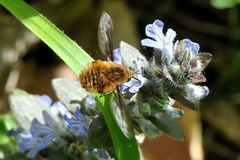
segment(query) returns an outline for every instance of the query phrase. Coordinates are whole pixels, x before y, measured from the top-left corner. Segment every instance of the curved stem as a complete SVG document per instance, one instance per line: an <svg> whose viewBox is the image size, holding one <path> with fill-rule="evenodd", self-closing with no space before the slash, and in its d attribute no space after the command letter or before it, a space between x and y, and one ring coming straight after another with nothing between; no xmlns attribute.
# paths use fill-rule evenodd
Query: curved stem
<svg viewBox="0 0 240 160"><path fill-rule="evenodd" d="M124 135L118 125L112 112L111 106L112 102L114 99L114 95L115 94L111 93L104 96L100 95L95 95L95 98L98 105L101 111L102 112L107 125L110 132L114 147L116 156L118 160L128 160L126 159L133 160L139 160L140 158L138 147L138 145L136 141L135 136L127 137Z"/></svg>

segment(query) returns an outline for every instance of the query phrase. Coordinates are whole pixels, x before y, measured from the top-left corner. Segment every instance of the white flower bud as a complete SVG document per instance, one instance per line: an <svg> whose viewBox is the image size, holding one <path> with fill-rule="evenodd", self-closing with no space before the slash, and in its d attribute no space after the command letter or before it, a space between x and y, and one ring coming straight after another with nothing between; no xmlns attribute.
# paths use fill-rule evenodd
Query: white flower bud
<svg viewBox="0 0 240 160"><path fill-rule="evenodd" d="M209 90L207 86L200 86L192 84L187 84L185 85L186 97L187 99L193 101L198 101L203 98L207 96L209 94Z"/></svg>

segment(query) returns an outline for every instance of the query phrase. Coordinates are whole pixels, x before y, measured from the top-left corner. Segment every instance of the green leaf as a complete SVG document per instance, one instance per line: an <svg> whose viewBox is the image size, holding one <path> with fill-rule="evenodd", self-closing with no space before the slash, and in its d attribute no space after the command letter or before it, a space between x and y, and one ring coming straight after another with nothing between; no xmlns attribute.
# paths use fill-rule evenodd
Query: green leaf
<svg viewBox="0 0 240 160"><path fill-rule="evenodd" d="M142 114L146 114L150 115L151 113L151 109L149 104L147 103L143 103L139 104L139 110Z"/></svg>
<svg viewBox="0 0 240 160"><path fill-rule="evenodd" d="M14 138L9 135L9 131L12 129L17 129L17 125L15 120L13 116L9 114L5 115L0 117L0 159L3 155L4 157L4 159L9 155L14 153L17 152L17 147L16 142L12 139Z"/></svg>
<svg viewBox="0 0 240 160"><path fill-rule="evenodd" d="M133 101L129 102L127 105L128 110L129 108L129 112L131 116L131 117L138 118L142 118L143 116L141 112L140 114L139 108L137 103Z"/></svg>
<svg viewBox="0 0 240 160"><path fill-rule="evenodd" d="M153 117L150 118L152 119L149 119L156 127L165 133L170 137L183 142L184 138L183 130L178 121L178 119L173 118L168 115L169 114L160 113L158 114L157 114Z"/></svg>
<svg viewBox="0 0 240 160"><path fill-rule="evenodd" d="M160 130L155 126L152 124L152 122L146 119L142 118L138 119L135 119L136 123L138 124L142 131L145 135L151 138L155 138L156 137L160 134Z"/></svg>
<svg viewBox="0 0 240 160"><path fill-rule="evenodd" d="M2 131L0 133L0 145L7 145L5 144L9 143L9 136L7 134L3 133L1 133ZM1 127L2 129L2 126Z"/></svg>
<svg viewBox="0 0 240 160"><path fill-rule="evenodd" d="M113 147L112 141L105 121L104 122L104 117L101 115L99 115L93 120L89 128L88 134L89 140L92 146L99 148L108 148Z"/></svg>
<svg viewBox="0 0 240 160"><path fill-rule="evenodd" d="M238 0L212 0L210 1L212 5L212 6L218 9L222 9L231 8L238 4L239 2L240 4L240 1Z"/></svg>
<svg viewBox="0 0 240 160"><path fill-rule="evenodd" d="M0 4L4 6L7 9L21 22L35 34L51 48L69 67L75 71L75 73L79 74L83 67L87 65L89 62L93 60L87 53L72 40L68 37L53 24L37 11L23 1L21 0L0 0Z"/></svg>
<svg viewBox="0 0 240 160"><path fill-rule="evenodd" d="M71 80L62 78L59 78L51 80L52 86L56 94L57 98L67 106L68 110L73 111L74 104L71 103L72 100L82 101L87 96L88 92L86 92L86 90L82 88L79 81Z"/></svg>
<svg viewBox="0 0 240 160"><path fill-rule="evenodd" d="M7 114L3 116L0 116L0 133L8 134L8 130L9 131L12 129L17 129L18 127L16 120L11 114Z"/></svg>
<svg viewBox="0 0 240 160"><path fill-rule="evenodd" d="M14 154L5 158L4 160L17 160L15 159L20 160L30 160L22 153L17 153L15 154Z"/></svg>

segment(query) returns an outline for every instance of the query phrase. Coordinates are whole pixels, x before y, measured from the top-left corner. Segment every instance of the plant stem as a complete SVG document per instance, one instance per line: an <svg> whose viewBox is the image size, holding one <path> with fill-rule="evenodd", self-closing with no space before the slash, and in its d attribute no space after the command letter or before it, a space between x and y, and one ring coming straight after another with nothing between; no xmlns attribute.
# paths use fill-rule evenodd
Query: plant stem
<svg viewBox="0 0 240 160"><path fill-rule="evenodd" d="M95 98L100 109L103 114L104 118L109 129L114 146L116 155L118 160L139 160L140 158L138 147L138 145L136 141L135 136L127 137L123 134L116 121L111 109L111 105L113 100L114 100L114 95L115 94L111 93L104 96L100 95L95 95Z"/></svg>

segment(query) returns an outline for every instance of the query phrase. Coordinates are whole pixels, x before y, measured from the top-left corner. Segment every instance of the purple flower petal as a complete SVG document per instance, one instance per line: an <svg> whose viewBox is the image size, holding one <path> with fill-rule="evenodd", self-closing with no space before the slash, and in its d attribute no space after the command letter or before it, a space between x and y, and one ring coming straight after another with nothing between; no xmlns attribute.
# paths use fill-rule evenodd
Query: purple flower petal
<svg viewBox="0 0 240 160"><path fill-rule="evenodd" d="M130 93L134 93L133 94L138 92L139 90L143 85L140 80L138 80L134 78L131 79L131 80L127 82L122 85L120 91L121 89L122 94L126 93L127 89Z"/></svg>
<svg viewBox="0 0 240 160"><path fill-rule="evenodd" d="M194 56L198 54L199 53L200 45L197 43L193 42L189 39L183 39L183 41L185 45L186 49L188 49L191 54L191 56Z"/></svg>
<svg viewBox="0 0 240 160"><path fill-rule="evenodd" d="M166 37L165 35L166 40L170 41L168 42L173 42L173 41L176 36L176 32L170 28L169 28L166 33Z"/></svg>
<svg viewBox="0 0 240 160"><path fill-rule="evenodd" d="M43 111L43 115L45 123L46 124L42 124L36 119L33 120L31 125L30 132L34 137L41 137L49 139L49 141L59 136L62 132L62 127L58 124L56 122L46 111Z"/></svg>
<svg viewBox="0 0 240 160"><path fill-rule="evenodd" d="M90 93L89 96L88 94L85 101L85 105L88 106L92 105L96 105L96 102L94 98Z"/></svg>
<svg viewBox="0 0 240 160"><path fill-rule="evenodd" d="M51 107L52 110L55 115L61 115L62 116L67 115L69 118L71 115L68 111L66 107L62 102L58 101L54 103Z"/></svg>
<svg viewBox="0 0 240 160"><path fill-rule="evenodd" d="M155 41L151 39L147 38L146 38L142 40L141 41L142 46L145 46L153 48L159 49L159 44Z"/></svg>
<svg viewBox="0 0 240 160"><path fill-rule="evenodd" d="M160 50L162 55L162 58L167 60L168 64L169 63L173 60L174 56L174 43L173 43L175 36L176 38L176 33L174 30L170 29L167 30L166 34L167 35L163 34L163 28L164 24L163 22L159 20L155 20L153 24L149 24L147 25L145 30L146 34L149 38L146 38L140 41L143 46L151 47L155 49ZM150 38L152 39L149 39Z"/></svg>
<svg viewBox="0 0 240 160"><path fill-rule="evenodd" d="M78 136L87 136L88 128L90 124L90 120L89 118L85 116L81 113L79 108L78 107L76 111L72 117L73 118L69 118L66 116L64 116L64 119L66 123L67 127L71 132L75 132Z"/></svg>
<svg viewBox="0 0 240 160"><path fill-rule="evenodd" d="M113 60L115 63L122 64L122 62L121 53L119 48L115 49L113 51Z"/></svg>
<svg viewBox="0 0 240 160"><path fill-rule="evenodd" d="M31 158L35 158L36 154L41 150L39 149L33 149L35 148L31 149L27 154L27 157L33 159Z"/></svg>
<svg viewBox="0 0 240 160"><path fill-rule="evenodd" d="M43 110L43 114L42 112L44 119L44 120L47 126L52 127L56 125L56 121L52 118L48 112L44 111Z"/></svg>
<svg viewBox="0 0 240 160"><path fill-rule="evenodd" d="M20 151L23 153L27 153L27 157L30 158L34 158L39 151L47 147L50 142L48 139L46 139L38 137L34 137L30 134L19 134L18 138L17 139L19 146Z"/></svg>
<svg viewBox="0 0 240 160"><path fill-rule="evenodd" d="M159 20L155 20L153 24L148 24L146 27L145 32L147 36L151 38L156 40L157 41L159 40L164 36L162 32L164 24L163 22Z"/></svg>
<svg viewBox="0 0 240 160"><path fill-rule="evenodd" d="M178 118L183 116L184 115L184 111L180 109L173 107L169 104L168 103L165 107L164 105L164 108L169 115L173 118Z"/></svg>
<svg viewBox="0 0 240 160"><path fill-rule="evenodd" d="M194 102L194 101L198 101L205 97L209 94L209 90L207 86L200 86L193 84L187 84L185 85L186 97L187 99Z"/></svg>
<svg viewBox="0 0 240 160"><path fill-rule="evenodd" d="M98 155L100 159L101 157L101 160L108 160L110 157L108 153L104 150L103 149L99 149L98 151Z"/></svg>
<svg viewBox="0 0 240 160"><path fill-rule="evenodd" d="M40 101L44 103L44 105L47 105L45 106L50 107L52 103L52 102L51 98L47 95L42 95L37 97L41 100Z"/></svg>
<svg viewBox="0 0 240 160"><path fill-rule="evenodd" d="M48 126L44 124L42 124L36 119L34 119L31 124L31 126L30 131L32 135L38 137L36 136L44 135L54 132L53 128Z"/></svg>

